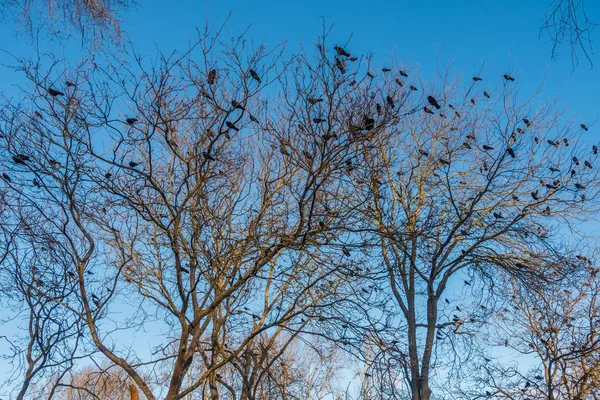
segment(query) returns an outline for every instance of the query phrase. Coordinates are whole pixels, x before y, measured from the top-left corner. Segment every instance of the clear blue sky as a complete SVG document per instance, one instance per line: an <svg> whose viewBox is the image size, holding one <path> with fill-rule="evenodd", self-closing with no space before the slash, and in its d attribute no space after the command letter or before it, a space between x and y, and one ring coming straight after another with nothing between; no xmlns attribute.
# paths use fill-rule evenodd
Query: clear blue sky
<svg viewBox="0 0 600 400"><path fill-rule="evenodd" d="M524 93L534 89L545 78L544 93L548 96L561 95L561 106L570 106L577 120L595 121L599 113L595 98L600 85L600 50L593 58L595 70L584 59L577 69L573 71L567 47L561 48L561 57L556 63L550 59L551 44L547 34L538 39L545 12L551 0L452 0L425 0L421 1L389 0L320 0L292 1L186 0L167 2L159 0L142 0L141 5L125 14L125 28L139 53L151 55L157 47L164 51L184 48L195 36L195 28L203 26L207 20L212 23L221 23L231 12L232 16L227 29L230 34L239 33L251 24L250 37L256 41L272 45L286 40L290 50L296 49L300 43L310 43L322 30L322 17L330 24L335 25L331 40L343 43L352 35L350 50L355 53L373 52L381 62L394 50L403 60L419 67L426 77L434 70L436 59L444 63L454 60L456 70L469 75L484 63L491 78L494 71L502 73L512 67ZM25 55L28 49L27 38L15 38L12 24L4 24L0 29L0 47L18 56ZM6 91L15 76L0 66L0 91ZM594 21L600 22L600 1L589 1L587 5L588 13ZM600 28L593 37L600 40ZM4 56L0 54L0 63L6 62Z"/></svg>

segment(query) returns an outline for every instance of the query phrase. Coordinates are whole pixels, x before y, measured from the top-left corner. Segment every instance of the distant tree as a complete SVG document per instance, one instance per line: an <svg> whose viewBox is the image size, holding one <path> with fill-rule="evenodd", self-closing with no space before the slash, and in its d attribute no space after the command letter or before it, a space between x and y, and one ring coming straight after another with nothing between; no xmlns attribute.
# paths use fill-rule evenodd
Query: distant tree
<svg viewBox="0 0 600 400"><path fill-rule="evenodd" d="M30 36L34 36L41 27L45 33L66 37L74 31L79 34L82 40L94 44L105 42L119 43L122 38L122 14L136 4L135 0L33 0L1 0L0 5L2 9L0 14L5 20L12 19L16 20L20 29Z"/></svg>
<svg viewBox="0 0 600 400"><path fill-rule="evenodd" d="M534 290L530 287L525 287L513 280L507 286L507 294L511 301L510 309L503 310L496 320L507 347L522 356L524 360L533 360L531 369L521 368L518 363L507 365L495 362L486 363L480 371L484 373L481 381L490 393L501 399L585 400L597 399L600 387L600 286L597 279L598 269L586 256L579 255L579 261L585 269L576 276L570 276L545 289Z"/></svg>

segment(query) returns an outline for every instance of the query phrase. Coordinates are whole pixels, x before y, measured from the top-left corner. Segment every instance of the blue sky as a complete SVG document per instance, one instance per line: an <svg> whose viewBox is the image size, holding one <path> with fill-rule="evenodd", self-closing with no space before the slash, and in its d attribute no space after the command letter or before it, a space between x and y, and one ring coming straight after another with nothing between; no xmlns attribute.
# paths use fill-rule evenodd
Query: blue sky
<svg viewBox="0 0 600 400"><path fill-rule="evenodd" d="M232 13L226 32L232 34L240 33L250 26L249 36L256 42L274 45L286 40L289 51L294 51L301 44L311 43L322 31L322 18L334 27L330 42L346 43L351 36L348 50L356 54L374 53L376 59L382 63L393 51L405 62L419 68L425 77L432 76L438 62L445 64L453 61L455 71L469 77L485 63L483 77L495 78L494 73L502 74L511 70L525 93L530 93L545 80L543 92L549 98L559 94L561 107L568 107L575 119L591 125L600 115L597 98L600 87L600 48L593 57L594 69L584 60L573 71L568 47L559 48L561 56L557 62L550 59L552 45L547 35L539 35L545 12L550 0L430 0L412 1L396 0L292 1L186 0L170 2L158 0L140 0L141 5L124 14L124 27L139 54L154 55L157 48L165 52L185 48L188 42L194 39L196 27L203 27L206 22L220 24ZM15 24L5 23L0 26L0 49L6 50L19 57L33 54L28 38L14 36ZM18 82L17 75L2 65L10 62L5 53L0 53L0 92L15 93L13 85ZM591 1L587 4L589 16L600 23L600 1ZM587 133L593 138L600 129L600 125L596 125ZM594 38L600 39L600 29L595 32ZM67 54L77 54L68 49Z"/></svg>
<svg viewBox="0 0 600 400"><path fill-rule="evenodd" d="M551 0L505 0L501 1L481 0L425 0L421 1L389 0L349 0L288 2L271 0L261 1L217 0L184 0L173 3L156 0L145 0L137 7L124 14L124 27L139 53L151 55L158 48L166 52L176 49L183 49L195 36L195 27L202 27L206 22L220 24L232 13L226 33L237 34L251 26L249 34L254 41L274 45L286 40L289 51L294 51L301 43L308 44L322 32L322 17L329 24L334 24L331 40L344 43L352 36L349 48L351 52L361 54L373 52L377 60L383 61L394 51L401 59L419 68L426 77L434 71L436 60L444 64L452 61L456 71L468 76L485 64L484 76L513 70L519 84L526 93L532 91L545 79L544 94L550 97L561 95L561 106L570 108L577 118L592 123L599 115L595 97L600 85L600 79L597 70L600 66L600 52L593 56L595 70L585 60L573 71L567 46L560 49L561 56L558 61L551 61L551 44L547 35L539 35L545 12ZM1 47L17 56L25 55L31 51L27 38L14 36L15 25L8 23L0 27ZM0 66L0 91L6 91L14 79L14 74ZM588 2L586 6L590 17L600 22L600 2ZM6 56L0 53L0 63L6 63ZM593 37L600 38L599 29Z"/></svg>

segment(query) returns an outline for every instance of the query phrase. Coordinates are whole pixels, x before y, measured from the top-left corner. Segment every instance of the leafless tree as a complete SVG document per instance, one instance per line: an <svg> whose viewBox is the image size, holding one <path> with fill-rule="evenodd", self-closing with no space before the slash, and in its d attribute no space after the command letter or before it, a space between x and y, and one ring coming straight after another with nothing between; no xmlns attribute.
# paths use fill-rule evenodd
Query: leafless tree
<svg viewBox="0 0 600 400"><path fill-rule="evenodd" d="M598 333L599 310L598 305L599 286L596 278L598 270L587 256L578 253L577 263L583 267L579 274L570 276L543 290L522 286L516 281L507 281L506 292L511 304L500 312L495 321L506 348L513 351L526 361L530 368L523 368L517 363L504 365L500 362L487 362L481 370L480 381L495 398L516 399L528 398L549 400L566 399L572 400L597 399L600 383L600 337Z"/></svg>
<svg viewBox="0 0 600 400"><path fill-rule="evenodd" d="M78 0L41 0L37 1L21 0L2 0L0 4L2 8L0 15L5 20L16 20L20 29L30 36L35 37L40 29L53 35L65 38L74 32L78 33L83 41L93 45L98 45L106 42L117 44L122 40L122 16L125 11L135 6L136 2L132 0L94 0L90 1Z"/></svg>
<svg viewBox="0 0 600 400"><path fill-rule="evenodd" d="M384 300L385 304L369 313L371 328L364 337L381 350L368 361L379 362L383 371L393 366L402 372L411 399L422 400L431 398L431 373L448 361L445 369L464 363L469 354L453 352L459 345L467 349L475 334L485 323L487 291L501 271L533 285L563 274L561 262L570 259L569 250L562 245L562 238L568 234L571 222L588 215L598 206L597 148L580 143L582 128L563 121L554 104L544 105L532 98L524 101L517 94L518 80L508 74L497 78L502 83L494 86L476 77L462 84L443 69L438 83L426 83L414 72L394 64L392 71L406 70L401 74L386 73L372 79L374 97L366 112L384 119L400 107L408 114L404 118L394 119L377 140L351 161L353 166L347 197L354 200L358 218L352 226L354 248L364 250L365 278L374 282L359 294L364 305ZM446 357L435 358L436 350Z"/></svg>
<svg viewBox="0 0 600 400"><path fill-rule="evenodd" d="M593 51L591 33L597 27L597 23L595 23L589 18L584 0L551 0L545 15L545 20L540 33L546 32L549 36L552 42L552 58L557 59L559 48L564 45L569 47L571 59L574 67L579 64L579 55L582 53L585 59L592 64L591 58Z"/></svg>
<svg viewBox="0 0 600 400"><path fill-rule="evenodd" d="M189 51L160 56L154 61L113 59L105 64L86 62L72 66L41 56L49 65L25 61L18 66L30 82L21 101L6 99L0 124L3 189L11 196L9 221L17 221L22 213L27 213L29 230L19 229L21 251L28 252L37 232L44 232L52 242L52 250L68 256L63 263L48 263L39 274L63 277L53 285L72 290L62 298L48 297L73 319L84 321L86 343L126 373L146 398L182 399L207 386L210 399L217 399L229 389L218 377L220 369L239 363L259 345L267 332L280 331L291 340L299 334L329 336L339 318L330 309L341 309L352 292L351 277L331 259L340 259L342 247L336 235L351 211L341 196L347 183L347 162L382 131L387 121L371 122L361 110L369 98L367 80L356 86L352 61L319 44L316 55L301 54L284 63L279 48L254 47L241 36L228 42L206 31ZM157 333L151 357L140 353L134 336L148 330ZM268 357L255 362L260 374L284 343L262 350ZM168 380L161 385L156 366L167 372ZM202 373L190 379L191 368L202 363ZM11 272L15 265L4 263L2 267Z"/></svg>

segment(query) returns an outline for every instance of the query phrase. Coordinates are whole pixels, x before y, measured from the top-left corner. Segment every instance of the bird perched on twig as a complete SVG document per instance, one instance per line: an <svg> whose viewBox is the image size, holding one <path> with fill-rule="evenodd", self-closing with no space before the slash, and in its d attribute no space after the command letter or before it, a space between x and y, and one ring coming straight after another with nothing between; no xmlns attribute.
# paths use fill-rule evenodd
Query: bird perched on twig
<svg viewBox="0 0 600 400"><path fill-rule="evenodd" d="M433 106L437 109L439 110L441 107L437 101L433 96L428 96L427 99L429 104Z"/></svg>
<svg viewBox="0 0 600 400"><path fill-rule="evenodd" d="M47 90L50 95L54 97L61 96L65 95L64 94L63 92L56 90L52 88L48 88L48 90Z"/></svg>
<svg viewBox="0 0 600 400"><path fill-rule="evenodd" d="M504 74L503 76L505 80L510 81L515 81L514 77L511 76L507 74Z"/></svg>
<svg viewBox="0 0 600 400"><path fill-rule="evenodd" d="M346 71L345 67L341 59L336 58L335 62L335 66L339 69L342 74L345 74L346 72Z"/></svg>
<svg viewBox="0 0 600 400"><path fill-rule="evenodd" d="M476 82L478 81L482 81L482 78L481 78L477 76L476 76L471 79L474 79L472 80Z"/></svg>
<svg viewBox="0 0 600 400"><path fill-rule="evenodd" d="M251 77L257 81L259 83L261 83L262 82L260 77L256 71L252 69L250 69L249 72Z"/></svg>
<svg viewBox="0 0 600 400"><path fill-rule="evenodd" d="M348 57L350 57L350 53L349 53L346 51L341 47L336 45L334 48L338 55Z"/></svg>
<svg viewBox="0 0 600 400"><path fill-rule="evenodd" d="M132 125L139 120L135 118L127 118L126 121L127 124L131 126Z"/></svg>
<svg viewBox="0 0 600 400"><path fill-rule="evenodd" d="M215 82L217 77L217 73L216 69L211 69L207 75L207 82L209 85L213 85Z"/></svg>

